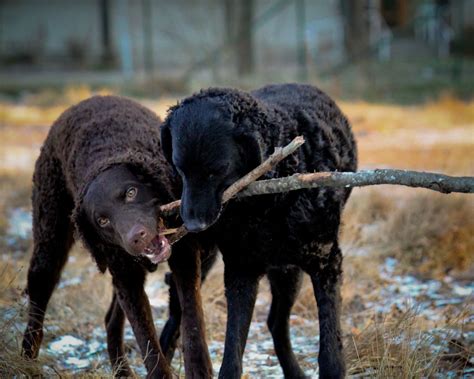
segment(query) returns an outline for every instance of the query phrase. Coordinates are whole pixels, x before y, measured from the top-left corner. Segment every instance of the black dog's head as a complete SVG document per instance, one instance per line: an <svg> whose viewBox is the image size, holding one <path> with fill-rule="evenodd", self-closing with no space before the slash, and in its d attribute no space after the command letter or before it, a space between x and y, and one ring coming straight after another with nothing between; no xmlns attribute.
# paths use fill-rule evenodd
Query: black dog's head
<svg viewBox="0 0 474 379"><path fill-rule="evenodd" d="M161 140L165 156L173 164L183 181L183 187L181 209L181 216L188 231L197 232L204 230L213 224L219 216L221 209L222 194L227 187L258 165L261 161L261 151L256 137L248 128L242 127L242 124L249 121L237 114L224 102L216 98L201 98L190 102L184 103L172 110L161 129Z"/></svg>
<svg viewBox="0 0 474 379"><path fill-rule="evenodd" d="M84 195L80 212L80 228L86 242L91 245L107 245L111 244L120 247L133 256L145 256L154 264L167 260L170 255L171 249L167 239L159 234L159 206L158 201L150 185L143 176L136 172L130 167L123 164L111 167L98 175L89 185Z"/></svg>

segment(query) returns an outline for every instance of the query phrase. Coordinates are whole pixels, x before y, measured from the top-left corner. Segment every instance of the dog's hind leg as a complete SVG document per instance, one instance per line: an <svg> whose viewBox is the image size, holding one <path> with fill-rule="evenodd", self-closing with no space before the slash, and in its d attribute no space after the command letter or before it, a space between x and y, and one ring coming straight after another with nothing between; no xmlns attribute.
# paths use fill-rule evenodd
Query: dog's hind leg
<svg viewBox="0 0 474 379"><path fill-rule="evenodd" d="M39 352L39 348L43 337L43 325L46 308L53 291L59 280L62 269L67 259L68 253L73 242L73 228L69 219L73 206L73 202L67 191L59 162L43 151L37 162L34 177L32 203L33 201L33 230L34 246L29 268L26 289L29 296L29 302L28 321L22 345L22 354L28 358L36 358Z"/></svg>
<svg viewBox="0 0 474 379"><path fill-rule="evenodd" d="M340 315L341 301L340 288L342 280L342 254L338 245L337 238L332 242L321 245L321 251L324 251L320 258L308 263L305 269L311 278L318 308L320 335L320 348L318 360L319 366L319 378L341 378L345 377L345 367L343 351L342 334L340 324Z"/></svg>
<svg viewBox="0 0 474 379"><path fill-rule="evenodd" d="M285 378L306 378L298 364L291 345L289 329L289 319L292 307L300 290L302 281L302 270L295 266L287 266L287 267L269 270L267 274L271 286L272 302L267 322L268 327L272 335L274 343L274 348L284 373Z"/></svg>
<svg viewBox="0 0 474 379"><path fill-rule="evenodd" d="M107 345L109 356L113 370L114 377L133 377L133 373L127 361L124 346L124 340L123 342L124 335L125 313L121 307L114 290L111 304L105 318L106 329L107 333Z"/></svg>

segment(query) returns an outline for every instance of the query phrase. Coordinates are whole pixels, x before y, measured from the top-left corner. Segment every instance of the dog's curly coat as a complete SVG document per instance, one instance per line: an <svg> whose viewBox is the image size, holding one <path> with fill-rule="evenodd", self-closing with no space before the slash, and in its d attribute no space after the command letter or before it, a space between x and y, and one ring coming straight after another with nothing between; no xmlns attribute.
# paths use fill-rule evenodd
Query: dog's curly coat
<svg viewBox="0 0 474 379"><path fill-rule="evenodd" d="M185 352L186 372L204 376L212 376L212 369L205 340L199 290L201 252L205 250L193 237L184 239L176 244L169 262L174 278L170 283L170 317L160 340L163 350L163 354L158 342L149 303L144 288L146 272L157 268L145 257L132 256L119 246L101 240L85 215L83 209L84 196L93 180L111 167L124 165L143 177L150 184L159 203L164 204L176 199L181 187L162 153L159 137L160 119L152 112L137 103L127 99L113 96L96 96L82 102L64 112L53 125L43 146L36 164L33 180L33 227L34 247L28 274L27 290L30 298L29 317L23 343L23 354L30 359L37 356L43 335L43 322L47 304L58 281L73 241L80 237L94 258L101 272L108 269L112 275L114 290L113 300L106 317L107 339L110 358L118 376L128 376L133 375L126 362L123 341L123 331L125 316L129 319L145 361L149 377L171 377L171 370L168 363L179 333L178 327L181 321L181 313L178 293L184 309L182 319L184 333L183 340L188 346Z"/></svg>
<svg viewBox="0 0 474 379"><path fill-rule="evenodd" d="M204 233L214 239L223 256L225 264L225 281L228 310L227 330L223 364L219 376L226 379L240 377L242 370L242 358L256 296L259 277L268 274L273 296L268 325L273 337L276 351L286 377L304 377L291 348L288 319L301 282L301 268L311 276L319 311L320 337L319 365L321 377L341 378L345 373L339 316L342 257L338 242L338 234L342 210L351 190L323 188L231 200L222 211L220 203L223 191L228 184L252 169L273 152L274 147L285 145L298 135L304 136L306 142L297 152L280 163L263 178L267 179L286 176L296 173L323 171L355 171L357 166L356 146L349 123L337 106L329 97L315 87L304 85L271 85L249 93L231 89L210 88L187 98L171 109L162 127L162 144L166 156L184 179L181 214L187 228Z"/></svg>

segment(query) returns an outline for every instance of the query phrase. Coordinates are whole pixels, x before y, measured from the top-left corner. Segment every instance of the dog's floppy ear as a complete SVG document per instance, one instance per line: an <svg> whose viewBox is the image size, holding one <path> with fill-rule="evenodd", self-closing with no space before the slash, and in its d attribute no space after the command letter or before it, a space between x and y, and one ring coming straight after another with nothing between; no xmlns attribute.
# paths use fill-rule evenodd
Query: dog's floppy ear
<svg viewBox="0 0 474 379"><path fill-rule="evenodd" d="M244 163L245 170L244 175L262 163L262 151L256 133L250 132L238 131L234 136L239 148L240 152L240 156Z"/></svg>
<svg viewBox="0 0 474 379"><path fill-rule="evenodd" d="M174 167L172 160L172 143L171 132L169 124L169 118L161 125L160 130L160 137L162 150L167 161Z"/></svg>
<svg viewBox="0 0 474 379"><path fill-rule="evenodd" d="M93 226L90 223L84 209L80 206L76 206L72 218L72 220L75 226L76 232L86 248L91 254L95 260L99 270L103 273L107 270L107 266L106 249L104 244L99 237Z"/></svg>

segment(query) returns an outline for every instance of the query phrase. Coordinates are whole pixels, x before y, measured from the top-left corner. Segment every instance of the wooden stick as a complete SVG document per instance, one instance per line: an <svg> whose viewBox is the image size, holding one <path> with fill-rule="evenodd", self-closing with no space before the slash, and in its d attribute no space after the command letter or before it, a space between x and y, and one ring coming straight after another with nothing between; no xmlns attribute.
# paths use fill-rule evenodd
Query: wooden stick
<svg viewBox="0 0 474 379"><path fill-rule="evenodd" d="M324 172L301 174L295 174L288 177L258 181L250 184L243 191L238 194L239 197L278 193L302 189L321 187L358 187L387 184L392 185L400 185L418 188L424 188L443 193L449 193L453 192L462 193L474 193L474 177L457 177L427 172L421 172L404 170L386 169L377 169L355 172Z"/></svg>
<svg viewBox="0 0 474 379"><path fill-rule="evenodd" d="M474 193L474 177L457 177L434 173L389 169L379 169L354 172L335 172L299 173L288 177L257 181L256 180L270 170L279 162L292 153L304 143L304 138L296 137L291 143L282 148L276 148L274 153L260 165L229 187L223 194L223 204L235 196L242 197L286 192L296 190L320 187L343 187L348 188L387 184L392 185L400 185L418 188L423 188L444 193L456 192L461 193ZM178 200L160 207L165 216L178 212L181 201ZM182 225L170 238L170 242L174 243L188 233Z"/></svg>
<svg viewBox="0 0 474 379"><path fill-rule="evenodd" d="M160 210L163 215L166 216L172 215L178 211L181 203L181 200L177 200L170 203L160 206Z"/></svg>
<svg viewBox="0 0 474 379"><path fill-rule="evenodd" d="M289 143L289 144L282 148L276 148L273 154L265 161L229 187L224 191L222 203L225 203L250 184L269 171L278 163L296 150L304 143L304 139L302 136L298 136Z"/></svg>

